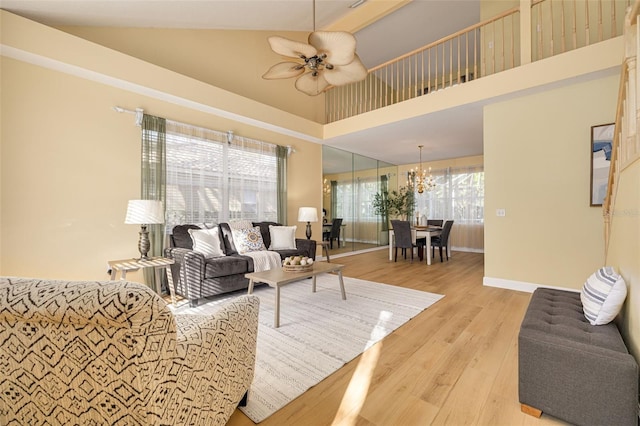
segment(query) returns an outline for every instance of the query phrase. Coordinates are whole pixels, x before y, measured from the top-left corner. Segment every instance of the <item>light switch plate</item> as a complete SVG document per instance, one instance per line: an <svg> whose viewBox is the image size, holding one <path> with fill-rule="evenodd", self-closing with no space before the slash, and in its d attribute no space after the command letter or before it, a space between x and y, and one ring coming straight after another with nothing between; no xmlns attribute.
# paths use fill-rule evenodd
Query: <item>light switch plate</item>
<svg viewBox="0 0 640 426"><path fill-rule="evenodd" d="M496 211L496 215L499 217L503 217L506 216L506 212L505 209L497 209Z"/></svg>

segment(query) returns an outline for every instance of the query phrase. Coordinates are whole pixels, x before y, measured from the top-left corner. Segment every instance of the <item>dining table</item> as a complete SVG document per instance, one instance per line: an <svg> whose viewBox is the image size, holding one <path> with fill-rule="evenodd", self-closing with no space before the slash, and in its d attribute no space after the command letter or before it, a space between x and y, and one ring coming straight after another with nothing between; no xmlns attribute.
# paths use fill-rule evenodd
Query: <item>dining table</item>
<svg viewBox="0 0 640 426"><path fill-rule="evenodd" d="M432 256L431 255L431 237L440 235L442 231L442 227L434 226L412 226L411 230L412 234L412 241L415 242L417 238L426 237L425 256L427 265L431 265ZM393 229L389 229L389 260L393 260L394 235ZM448 245L446 249L449 256L451 258L450 248Z"/></svg>

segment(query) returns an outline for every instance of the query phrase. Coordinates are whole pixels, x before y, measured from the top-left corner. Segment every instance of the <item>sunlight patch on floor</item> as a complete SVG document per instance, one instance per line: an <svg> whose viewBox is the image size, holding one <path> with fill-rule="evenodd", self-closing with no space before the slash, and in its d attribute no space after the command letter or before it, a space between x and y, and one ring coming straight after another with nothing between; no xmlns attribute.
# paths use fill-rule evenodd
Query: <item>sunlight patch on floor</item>
<svg viewBox="0 0 640 426"><path fill-rule="evenodd" d="M386 325L392 317L392 313L387 311L381 311L379 317L378 321L371 333L371 339L367 344L340 404L332 425L341 426L356 425L358 416L363 406L367 396L372 376L379 359L382 348L383 342L381 341L375 344L376 339L379 339L386 335Z"/></svg>

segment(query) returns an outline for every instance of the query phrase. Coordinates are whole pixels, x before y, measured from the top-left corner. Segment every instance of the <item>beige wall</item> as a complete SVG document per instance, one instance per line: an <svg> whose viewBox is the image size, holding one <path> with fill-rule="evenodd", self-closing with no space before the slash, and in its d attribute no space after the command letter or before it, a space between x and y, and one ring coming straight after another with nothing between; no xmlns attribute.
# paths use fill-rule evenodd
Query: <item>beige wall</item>
<svg viewBox="0 0 640 426"><path fill-rule="evenodd" d="M482 155L476 156L462 157L443 160L426 162L426 161L422 163L423 168L427 169L430 167L434 170L439 170L448 168L465 167L482 165L484 160ZM407 164L398 166L398 185L401 186L406 185L407 174L411 169L415 169L419 167L419 163L414 163L412 164Z"/></svg>
<svg viewBox="0 0 640 426"><path fill-rule="evenodd" d="M483 21L491 18L507 10L521 5L521 0L481 0L480 18L482 22Z"/></svg>
<svg viewBox="0 0 640 426"><path fill-rule="evenodd" d="M324 93L313 98L294 89L295 78L278 80L264 80L260 77L273 65L287 60L271 51L267 38L276 33L263 31L206 30L156 29L76 27L60 27L64 31L162 67L257 101L317 122L324 122ZM278 32L279 36L306 43L308 32Z"/></svg>
<svg viewBox="0 0 640 426"><path fill-rule="evenodd" d="M627 345L636 358L640 360L640 193L639 189L640 179L640 161L637 161L621 172L618 188L611 228L611 240L607 255L606 263L616 268L625 280L628 288L628 294L622 312L622 320L619 324Z"/></svg>
<svg viewBox="0 0 640 426"><path fill-rule="evenodd" d="M316 144L289 137L108 86L3 57L1 70L2 112L1 167L2 221L0 227L2 257L0 263L0 274L69 279L106 279L106 261L137 256L138 227L123 224L127 200L140 197L140 129L134 125L134 115L116 113L111 107L118 105L144 108L148 113L217 130L234 129L236 134L283 145L291 145L295 151L289 162L288 210L289 224L296 224L298 206L321 206L321 190L319 185L308 186L308 182L321 182L321 146ZM304 237L304 229L299 226L298 237ZM319 234L321 230L319 223L313 232Z"/></svg>
<svg viewBox="0 0 640 426"><path fill-rule="evenodd" d="M619 77L615 76L572 85L486 106L484 112L485 220L485 279L498 279L551 286L579 289L587 277L604 263L603 221L601 208L590 207L590 126L614 122ZM496 217L496 209L506 209L506 217Z"/></svg>

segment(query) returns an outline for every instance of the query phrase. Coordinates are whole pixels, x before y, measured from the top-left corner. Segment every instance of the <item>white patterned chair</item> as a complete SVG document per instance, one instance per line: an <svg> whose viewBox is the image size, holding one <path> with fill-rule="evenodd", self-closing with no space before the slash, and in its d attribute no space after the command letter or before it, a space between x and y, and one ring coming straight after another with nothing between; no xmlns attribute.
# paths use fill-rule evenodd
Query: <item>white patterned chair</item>
<svg viewBox="0 0 640 426"><path fill-rule="evenodd" d="M174 315L163 300L146 286L124 281L76 282L0 277L0 425L64 425L71 424L94 425L224 425L246 394L254 374L259 302L256 296L241 296L227 303L213 315Z"/></svg>

